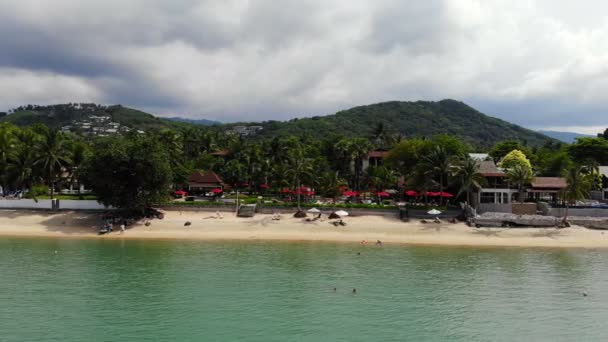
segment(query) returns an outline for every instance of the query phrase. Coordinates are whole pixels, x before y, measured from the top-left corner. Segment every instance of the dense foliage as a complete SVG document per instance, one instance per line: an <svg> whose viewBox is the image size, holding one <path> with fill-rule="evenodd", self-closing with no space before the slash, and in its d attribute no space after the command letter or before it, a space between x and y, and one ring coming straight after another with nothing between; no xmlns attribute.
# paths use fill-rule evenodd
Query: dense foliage
<svg viewBox="0 0 608 342"><path fill-rule="evenodd" d="M446 134L396 139L390 124L371 120L363 136L330 135L319 137L315 135L277 136L249 139L226 133L215 126L210 127L190 125L153 129L143 134L131 132L123 136L85 138L39 124L21 127L8 123L0 123L0 184L5 194L9 191L28 189L30 195L51 196L71 185L76 189L83 183L104 203L138 212L153 204L163 202L173 189L185 188L188 175L195 171L214 171L229 185L255 194L280 193L283 188L294 190L310 186L321 197L337 197L345 189L373 193L383 190L395 190L393 197L403 198L405 190L412 189L422 193L447 191L458 196L460 200L467 200L472 191L482 186L483 180L468 152L490 152L492 158L509 162L511 154L529 161L522 171L516 164L508 165L511 182L520 188L534 176L566 176L574 170L586 179L591 191L608 185L597 172L597 165L608 165L608 140L602 137L578 139L576 143L568 145L549 140L540 146L530 146L524 141L505 140L485 149L475 148L471 142ZM369 152L388 153L382 161L369 159ZM430 103L406 104L398 106L446 106ZM20 108L17 112L40 111L38 107ZM299 195L296 202L305 203L307 199ZM99 108L111 112L120 108Z"/></svg>

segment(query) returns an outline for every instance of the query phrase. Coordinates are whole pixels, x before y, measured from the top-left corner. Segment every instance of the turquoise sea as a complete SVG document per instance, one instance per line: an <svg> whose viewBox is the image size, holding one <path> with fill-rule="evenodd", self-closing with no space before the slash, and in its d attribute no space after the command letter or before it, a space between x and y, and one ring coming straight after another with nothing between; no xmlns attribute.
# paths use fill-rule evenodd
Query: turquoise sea
<svg viewBox="0 0 608 342"><path fill-rule="evenodd" d="M3 238L0 242L0 341L483 341L604 341L608 339L608 251L598 250L464 248L388 246L360 246L355 244L303 243L69 240Z"/></svg>

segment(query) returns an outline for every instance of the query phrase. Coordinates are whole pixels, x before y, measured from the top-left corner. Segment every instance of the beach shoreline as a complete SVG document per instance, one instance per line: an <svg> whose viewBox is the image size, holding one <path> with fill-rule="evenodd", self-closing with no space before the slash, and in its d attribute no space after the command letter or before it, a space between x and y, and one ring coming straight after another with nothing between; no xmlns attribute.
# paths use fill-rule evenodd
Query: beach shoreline
<svg viewBox="0 0 608 342"><path fill-rule="evenodd" d="M130 226L122 234L117 224L113 233L98 236L97 230L103 223L101 213L79 212L54 212L19 210L2 210L0 214L0 236L11 237L81 238L108 240L197 240L222 241L324 242L360 243L374 245L378 240L385 244L433 246L492 247L604 248L608 248L608 235L602 231L576 227L560 229L548 228L507 228L475 229L460 223L423 224L416 220L410 222L379 216L345 217L346 227L335 226L327 220L310 222L283 214L281 220L272 220L272 215L257 215L253 218L238 218L231 214L225 214L222 219L214 218L215 214L208 212L189 212L167 211L163 220L150 220L150 226L145 226L143 221Z"/></svg>

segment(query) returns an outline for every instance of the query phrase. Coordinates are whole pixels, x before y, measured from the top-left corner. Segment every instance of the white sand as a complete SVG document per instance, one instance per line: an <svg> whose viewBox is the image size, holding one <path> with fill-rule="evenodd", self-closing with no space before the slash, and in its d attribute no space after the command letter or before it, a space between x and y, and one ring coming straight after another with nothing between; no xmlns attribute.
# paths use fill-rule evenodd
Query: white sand
<svg viewBox="0 0 608 342"><path fill-rule="evenodd" d="M172 211L166 212L164 220L152 220L149 227L144 226L143 222L130 226L124 234L120 234L118 225L111 234L98 236L96 230L102 222L98 214L71 212L53 213L30 211L0 211L0 236L65 237L109 239L190 239L213 240L271 240L361 242L366 241L371 244L379 240L386 243L433 245L478 246L549 247L565 247L608 248L608 232L575 227L564 229L515 228L511 229L498 228L484 229L474 229L463 224L422 224L417 221L408 223L376 216L346 217L347 227L336 227L327 221L306 222L302 219L296 219L284 214L280 221L273 221L270 215L258 215L254 218L238 218L231 214L225 214L223 219L204 219L214 215L208 212L182 212ZM192 222L191 226L183 226L186 221Z"/></svg>

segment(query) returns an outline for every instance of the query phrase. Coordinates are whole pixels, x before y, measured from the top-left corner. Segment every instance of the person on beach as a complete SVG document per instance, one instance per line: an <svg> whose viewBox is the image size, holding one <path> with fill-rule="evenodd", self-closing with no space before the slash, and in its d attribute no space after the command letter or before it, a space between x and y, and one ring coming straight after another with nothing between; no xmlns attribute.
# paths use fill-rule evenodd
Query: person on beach
<svg viewBox="0 0 608 342"><path fill-rule="evenodd" d="M382 244L383 243L379 240L377 240L376 245L381 246Z"/></svg>
<svg viewBox="0 0 608 342"><path fill-rule="evenodd" d="M121 224L120 229L121 230L120 232L122 235L125 231L125 225L123 224Z"/></svg>

